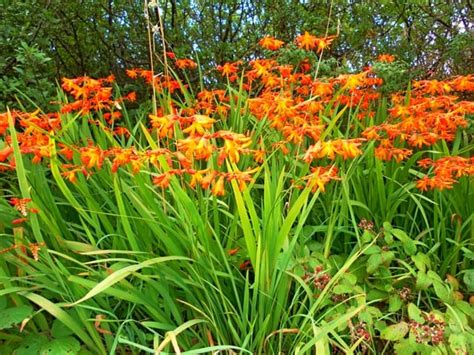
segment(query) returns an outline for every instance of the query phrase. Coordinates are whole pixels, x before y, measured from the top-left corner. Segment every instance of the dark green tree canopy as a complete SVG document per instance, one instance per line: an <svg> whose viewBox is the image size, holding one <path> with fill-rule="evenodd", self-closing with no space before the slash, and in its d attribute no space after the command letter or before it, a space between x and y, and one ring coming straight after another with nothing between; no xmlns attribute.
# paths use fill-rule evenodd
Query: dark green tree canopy
<svg viewBox="0 0 474 355"><path fill-rule="evenodd" d="M13 102L19 89L39 100L52 87L47 84L63 76L103 76L113 73L120 79L124 77L124 68L149 66L148 25L151 31L157 55L162 53L162 37L159 28L160 13L164 29L166 47L181 57L197 57L204 67L210 68L227 61L251 58L258 49L255 45L262 36L270 35L289 42L305 30L317 35L338 34L338 38L325 56L334 58L336 65L356 70L371 62L378 54L389 53L406 63L416 77L440 77L472 73L474 64L472 4L470 0L397 1L309 0L264 0L260 1L242 0L83 0L73 1L51 0L35 0L27 2L0 0L0 88L2 105Z"/></svg>

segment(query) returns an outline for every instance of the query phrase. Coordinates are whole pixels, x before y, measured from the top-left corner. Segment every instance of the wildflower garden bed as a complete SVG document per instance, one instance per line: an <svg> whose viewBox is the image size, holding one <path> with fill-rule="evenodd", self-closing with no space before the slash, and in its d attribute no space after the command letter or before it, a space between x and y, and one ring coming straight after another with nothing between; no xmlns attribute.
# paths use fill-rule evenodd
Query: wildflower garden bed
<svg viewBox="0 0 474 355"><path fill-rule="evenodd" d="M1 354L182 353L382 353L473 353L474 255L472 126L474 79L472 75L436 80L411 81L403 91L387 92L382 70L397 64L393 57L385 54L363 72L319 77L320 60L291 63L279 54L283 48L319 56L335 38L303 34L291 45L267 36L260 43L268 57L216 67L226 85L215 85L194 61L167 53L169 68L165 74L141 69L126 70L131 81L125 89L117 86L113 77L63 79L54 112L10 110L0 114L0 337ZM201 78L197 85L188 80L191 75Z"/></svg>

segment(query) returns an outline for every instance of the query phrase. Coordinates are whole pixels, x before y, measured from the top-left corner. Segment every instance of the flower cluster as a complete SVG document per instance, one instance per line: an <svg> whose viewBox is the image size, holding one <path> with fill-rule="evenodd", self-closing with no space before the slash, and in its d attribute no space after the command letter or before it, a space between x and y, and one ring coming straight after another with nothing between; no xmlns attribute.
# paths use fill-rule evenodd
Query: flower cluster
<svg viewBox="0 0 474 355"><path fill-rule="evenodd" d="M22 218L18 218L12 221L12 224L20 224L26 221L29 214L30 213L34 213L34 214L39 212L38 209L30 207L29 204L31 203L31 199L29 198L11 198L9 202L20 214Z"/></svg>
<svg viewBox="0 0 474 355"><path fill-rule="evenodd" d="M305 167L291 173L295 188L309 188L314 192L324 192L328 184L339 179L339 170L343 162L371 154L378 160L402 163L415 153L430 148L441 142L452 143L458 131L468 125L467 116L474 113L474 103L458 98L474 90L474 75L468 75L444 81L431 80L415 81L409 98L397 93L392 96L388 116L380 119L378 109L382 82L369 67L361 72L330 78L315 78L309 59L296 64L282 64L277 55L286 44L272 37L265 37L259 44L277 57L267 59L257 58L248 63L238 62L220 64L216 69L230 84L239 78L239 95L235 89L202 89L184 103L177 98L189 87L181 79L140 69L126 70L131 79L142 79L158 93L178 94L176 99L170 100L149 114L148 126L143 128L156 144L148 148L131 144L138 137L132 137L132 125L120 124L123 102L136 100L135 91L120 97L114 97L114 76L101 79L86 77L63 79L62 88L73 100L63 104L57 113L12 111L11 117L15 124L21 153L32 157L32 163L48 163L53 155L59 157L63 176L74 184L80 176L87 178L107 166L113 174L124 168L134 174L147 171L151 176L151 182L160 188L168 188L174 179L185 187L207 189L215 196L225 196L226 186L236 181L241 190L254 181L253 176L268 159L275 156L291 165ZM437 159L426 158L418 161L419 168L432 170L433 176L422 177L415 185L422 191L451 188L458 178L474 174L474 159L460 156L450 156ZM91 138L71 141L50 138L62 134L78 116L70 117L74 111L91 127L111 135L112 144L98 143ZM15 163L11 138L8 134L9 114L0 112L0 171L15 169ZM325 54L335 36L317 37L305 32L296 38L295 43L301 50ZM171 53L167 53L178 71L196 68L196 63L189 59L178 59ZM378 60L389 64L395 58L385 53ZM133 136L144 131L135 129Z"/></svg>
<svg viewBox="0 0 474 355"><path fill-rule="evenodd" d="M474 157L466 158L458 156L448 156L434 161L428 158L424 159L418 161L418 165L423 168L433 168L434 177L425 176L417 182L417 186L420 190L425 191L436 188L440 190L452 188L457 179L463 176L472 175L474 174Z"/></svg>
<svg viewBox="0 0 474 355"><path fill-rule="evenodd" d="M309 273L307 273L303 276L303 280L308 281L310 281L312 284L316 289L316 290L321 291L325 288L331 279L331 277L329 273L323 271L323 266L319 265L314 268L313 272Z"/></svg>
<svg viewBox="0 0 474 355"><path fill-rule="evenodd" d="M417 321L410 321L410 327L411 331L415 336L417 342L426 344L431 342L433 345L437 345L442 344L444 340L445 322L434 315L430 313L425 315L424 314L425 321L424 325L416 322Z"/></svg>

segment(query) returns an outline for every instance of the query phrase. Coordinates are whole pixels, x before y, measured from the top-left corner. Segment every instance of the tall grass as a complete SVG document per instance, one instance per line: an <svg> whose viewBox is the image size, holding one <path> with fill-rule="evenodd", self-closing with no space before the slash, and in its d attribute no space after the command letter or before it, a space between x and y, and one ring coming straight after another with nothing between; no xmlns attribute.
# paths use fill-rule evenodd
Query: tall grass
<svg viewBox="0 0 474 355"><path fill-rule="evenodd" d="M405 319L392 300L404 285L412 287L429 269L440 276L430 278L430 286L414 289L418 306L428 312L447 303L457 317L467 317L460 310L470 306L450 298L458 290L466 291L468 286L446 288L443 281L447 274L459 279L473 264L467 257L474 242L472 183L464 176L450 190L419 192L415 181L423 176L416 163L421 157L468 156L473 147L469 131L458 130L454 141L439 140L428 148L418 149L404 161L382 161L374 155L379 141L364 141L361 153L351 157L321 158L332 177L323 183L310 179L312 165L302 159L309 145L331 140L359 138L365 128L392 121L385 99L371 101L361 121L359 105L341 104L344 88L333 94L318 113L323 127L318 141L306 137L298 144L286 139L268 112L259 117L251 108L252 100L266 91L265 84L252 91L244 90L244 76L239 84L224 87L225 100L212 99L214 124L205 129L215 147L221 144L215 132L253 133L250 145L240 150L240 160L229 154L219 166L215 152L206 160L194 159L192 169L234 174L252 169L252 177L240 185L238 179L225 180L225 196L217 192L218 176L210 188L190 187L190 177L171 172L178 168L163 149L178 152L177 141L190 136L183 132L187 126L177 121L167 128L174 132L160 136L159 129L149 129L146 108L128 112L121 101L122 125L131 136L113 134L114 126L103 117L106 111L60 112L61 127L49 130L30 117L8 112L8 135L0 141L0 150L11 146L13 154L1 164L14 170L2 172L0 211L2 257L0 263L0 309L25 306L32 307L27 315L7 326L21 323L21 329L0 330L4 348L13 351L22 344L22 334L44 334L49 342L62 339L79 340L83 351L95 353L309 353L328 354L332 348L349 353L356 351L392 352L392 344L378 337L389 324ZM156 101L163 117L181 114L199 101L178 78L172 78L180 85L177 94L156 90ZM130 148L146 157L137 173L129 163L114 171L112 152ZM32 163L27 140L32 131L42 137L47 151L40 164ZM18 227L10 223L18 214L7 201L14 197L30 199L28 220ZM109 153L100 169L82 158L83 147L97 147ZM257 164L245 149L266 151L265 157ZM68 180L66 163L79 167L74 183ZM368 338L359 333L358 324L368 324ZM69 160L60 150L71 147L73 154ZM65 93L58 94L64 108L69 104ZM169 182L160 187L156 181L165 174ZM285 138L288 151L277 145ZM470 332L468 324L463 321L463 332ZM226 107L226 113L219 113L218 107ZM292 102L293 110L303 103Z"/></svg>

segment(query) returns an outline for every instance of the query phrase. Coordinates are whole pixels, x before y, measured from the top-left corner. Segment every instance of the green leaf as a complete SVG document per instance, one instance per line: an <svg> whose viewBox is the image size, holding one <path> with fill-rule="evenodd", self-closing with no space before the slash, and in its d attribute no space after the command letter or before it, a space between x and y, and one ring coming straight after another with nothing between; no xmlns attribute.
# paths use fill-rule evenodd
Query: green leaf
<svg viewBox="0 0 474 355"><path fill-rule="evenodd" d="M15 325L21 322L25 319L29 317L33 312L33 307L26 305L21 306L9 308L0 311L0 329L5 329L10 328Z"/></svg>
<svg viewBox="0 0 474 355"><path fill-rule="evenodd" d="M416 253L417 249L415 242L402 230L398 229L392 229L391 232L394 236L402 242L403 247L405 251L408 255L413 255Z"/></svg>
<svg viewBox="0 0 474 355"><path fill-rule="evenodd" d="M41 334L30 334L23 339L20 345L11 355L24 355L39 354L40 350L45 344L49 342L47 337Z"/></svg>
<svg viewBox="0 0 474 355"><path fill-rule="evenodd" d="M386 251L388 252L383 252L381 253L382 261L383 264L390 263L394 258L395 260L395 253L391 251Z"/></svg>
<svg viewBox="0 0 474 355"><path fill-rule="evenodd" d="M391 224L388 222L383 222L383 227L384 231L390 232L393 228Z"/></svg>
<svg viewBox="0 0 474 355"><path fill-rule="evenodd" d="M402 339L401 341L394 345L395 353L397 354L410 355L418 353L420 350L420 344L416 343L414 340L410 339Z"/></svg>
<svg viewBox="0 0 474 355"><path fill-rule="evenodd" d="M449 336L449 341L450 347L453 352L457 354L467 354L469 353L467 336L464 334L458 334L454 333Z"/></svg>
<svg viewBox="0 0 474 355"><path fill-rule="evenodd" d="M417 273L416 280L416 289L419 290L426 290L432 283L432 279L428 277L426 273L421 271Z"/></svg>
<svg viewBox="0 0 474 355"><path fill-rule="evenodd" d="M351 285L356 285L357 281L357 276L351 273L345 273L342 277L342 279L346 281Z"/></svg>
<svg viewBox="0 0 474 355"><path fill-rule="evenodd" d="M386 231L386 230L382 233L384 234L384 238L385 242L389 245L393 244L394 240L392 233L390 231Z"/></svg>
<svg viewBox="0 0 474 355"><path fill-rule="evenodd" d="M40 351L39 355L73 355L77 354L80 350L80 344L75 338L71 337L56 339L47 344L43 345Z"/></svg>
<svg viewBox="0 0 474 355"><path fill-rule="evenodd" d="M422 313L420 309L414 304L413 303L409 303L408 306L408 315L410 319L416 321L417 323L424 324L425 320L422 315Z"/></svg>
<svg viewBox="0 0 474 355"><path fill-rule="evenodd" d="M433 284L433 288L434 286L435 293L439 298L442 301L449 304L453 302L453 300L452 293L444 283L438 281L434 281Z"/></svg>
<svg viewBox="0 0 474 355"><path fill-rule="evenodd" d="M425 272L428 267L429 269L431 265L429 257L425 254L420 252L413 256L411 256L412 261L416 264L415 265L420 271Z"/></svg>
<svg viewBox="0 0 474 355"><path fill-rule="evenodd" d="M333 293L337 295L346 294L351 294L353 290L353 288L351 285L343 284L338 284L340 285L336 285L333 289Z"/></svg>
<svg viewBox="0 0 474 355"><path fill-rule="evenodd" d="M26 293L22 295L44 309L56 318L60 320L63 324L71 329L77 337L78 337L87 345L92 348L98 348L97 343L94 343L89 336L84 330L82 324L79 323L67 313L60 307L42 296L37 294L31 293ZM100 353L101 352L105 352L101 349L98 349Z"/></svg>
<svg viewBox="0 0 474 355"><path fill-rule="evenodd" d="M371 274L376 271L383 262L381 254L374 254L370 256L367 261L367 267L366 269L368 274Z"/></svg>
<svg viewBox="0 0 474 355"><path fill-rule="evenodd" d="M409 324L403 321L402 322L392 325L391 325L384 329L381 333L381 338L385 340L393 341L397 341L402 339L405 337L409 330Z"/></svg>
<svg viewBox="0 0 474 355"><path fill-rule="evenodd" d="M467 290L470 292L474 292L474 269L468 269L470 270L466 270L463 276L463 281L467 287Z"/></svg>
<svg viewBox="0 0 474 355"><path fill-rule="evenodd" d="M458 300L458 301L455 302L455 308L459 310L461 312L472 318L473 316L474 318L474 305L472 305L467 302Z"/></svg>
<svg viewBox="0 0 474 355"><path fill-rule="evenodd" d="M69 305L70 307L76 305L85 301L103 292L118 282L124 279L130 275L144 268L151 266L155 264L181 260L179 261L191 261L193 260L185 257L171 256L166 257L159 257L147 260L139 264L127 266L120 269L114 272L98 284L83 297L75 302Z"/></svg>
<svg viewBox="0 0 474 355"><path fill-rule="evenodd" d="M6 308L7 306L7 297L6 297L2 295L1 297L0 295L0 310L2 310Z"/></svg>
<svg viewBox="0 0 474 355"><path fill-rule="evenodd" d="M358 318L360 321L365 323L370 326L372 326L373 322L373 318L371 313L367 310L364 310L359 313Z"/></svg>
<svg viewBox="0 0 474 355"><path fill-rule="evenodd" d="M53 322L51 329L51 333L53 337L57 339L66 337L72 335L73 335L73 331L69 328L64 326L64 325L59 319L55 319Z"/></svg>
<svg viewBox="0 0 474 355"><path fill-rule="evenodd" d="M375 245L372 245L368 247L364 253L366 255L380 254L381 252L381 248L379 246Z"/></svg>
<svg viewBox="0 0 474 355"><path fill-rule="evenodd" d="M364 231L361 237L361 241L363 244L367 244L371 242L374 238L374 234L373 233L368 231L369 230L364 230Z"/></svg>
<svg viewBox="0 0 474 355"><path fill-rule="evenodd" d="M398 294L393 294L389 296L389 312L396 312L402 308L403 302Z"/></svg>
<svg viewBox="0 0 474 355"><path fill-rule="evenodd" d="M443 282L440 276L435 272L431 270L430 269L427 273L427 275L434 283L434 281Z"/></svg>

